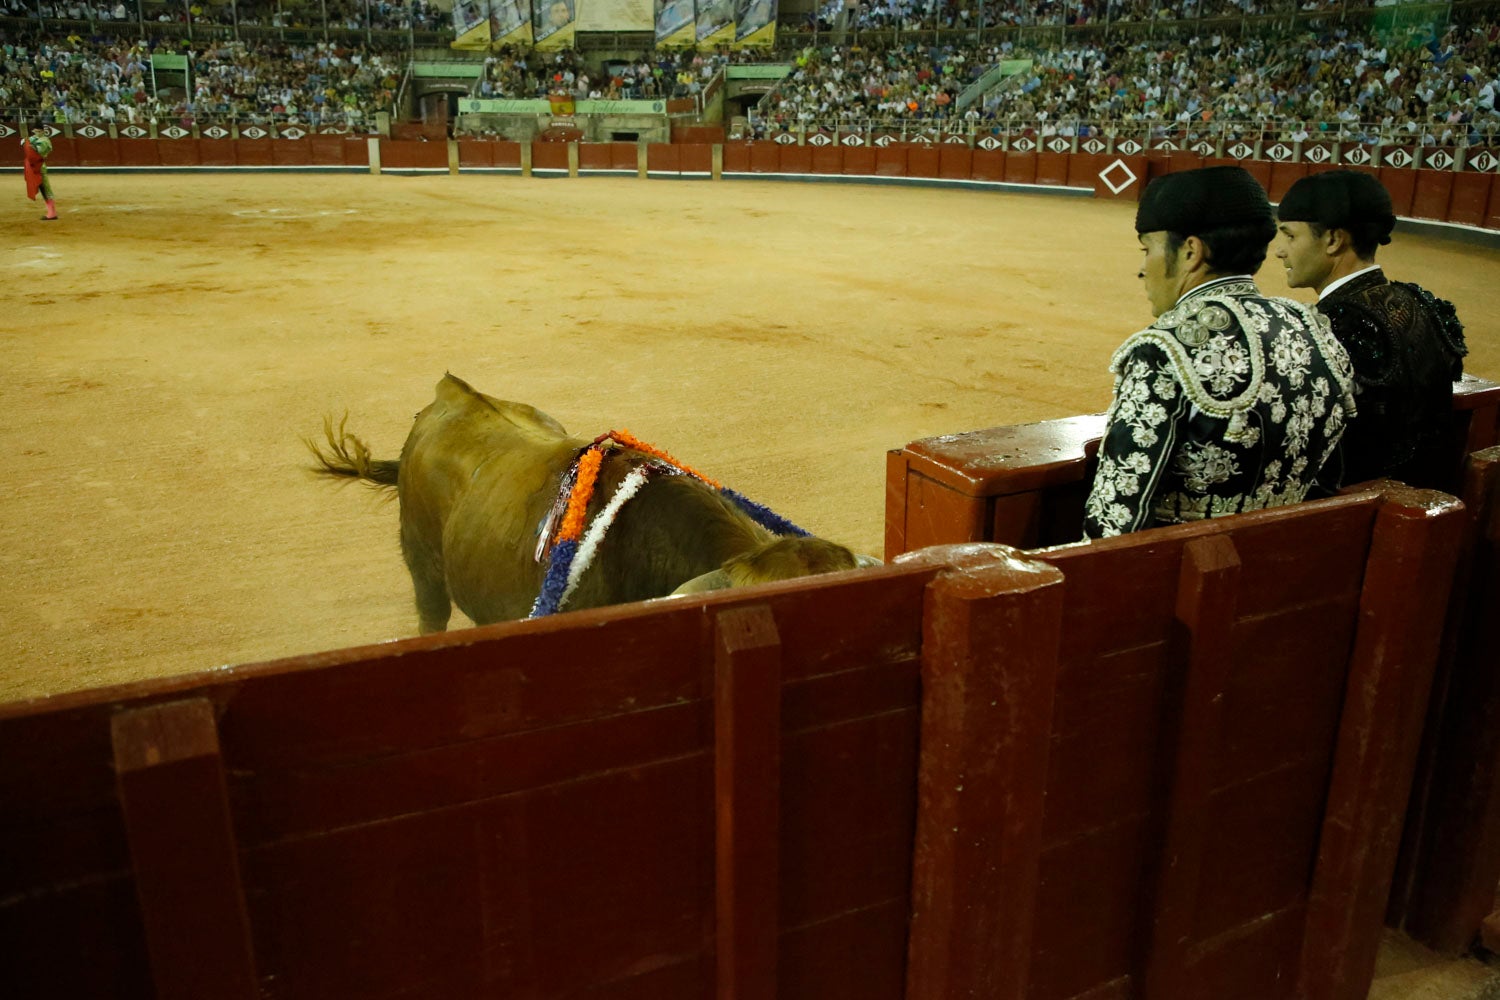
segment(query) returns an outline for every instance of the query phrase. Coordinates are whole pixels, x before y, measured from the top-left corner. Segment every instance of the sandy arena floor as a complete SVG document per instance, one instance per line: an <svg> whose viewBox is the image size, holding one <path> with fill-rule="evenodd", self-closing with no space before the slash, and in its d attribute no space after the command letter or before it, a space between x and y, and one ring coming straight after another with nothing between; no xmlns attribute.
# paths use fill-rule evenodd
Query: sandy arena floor
<svg viewBox="0 0 1500 1000"><path fill-rule="evenodd" d="M380 456L392 458L445 370L492 394L537 404L582 436L624 427L820 533L878 555L882 541L884 452L917 437L1100 410L1109 398L1108 358L1121 339L1150 320L1138 281L1131 206L1058 197L864 186L471 177L269 176L133 176L57 174L61 223L42 223L12 176L0 243L0 443L7 465L0 505L0 701L414 635L410 585L396 545L396 505L311 477L300 437L317 433L324 413L343 413ZM1393 275L1419 281L1454 300L1469 329L1471 372L1500 379L1500 254L1438 239L1401 235L1380 257ZM1261 275L1266 290L1285 292L1274 260Z"/></svg>

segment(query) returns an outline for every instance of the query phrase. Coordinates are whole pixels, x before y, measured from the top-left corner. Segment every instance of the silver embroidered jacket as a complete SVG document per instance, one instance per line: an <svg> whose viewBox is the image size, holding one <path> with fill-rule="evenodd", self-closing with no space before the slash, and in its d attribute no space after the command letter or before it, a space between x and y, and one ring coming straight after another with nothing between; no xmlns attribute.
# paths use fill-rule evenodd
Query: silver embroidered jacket
<svg viewBox="0 0 1500 1000"><path fill-rule="evenodd" d="M1155 526L1302 501L1355 410L1349 356L1331 334L1326 320L1312 308L1291 300L1263 296L1248 275L1211 280L1189 292L1150 327L1128 338L1111 359L1115 386L1093 486L1085 508L1085 535L1103 537Z"/></svg>

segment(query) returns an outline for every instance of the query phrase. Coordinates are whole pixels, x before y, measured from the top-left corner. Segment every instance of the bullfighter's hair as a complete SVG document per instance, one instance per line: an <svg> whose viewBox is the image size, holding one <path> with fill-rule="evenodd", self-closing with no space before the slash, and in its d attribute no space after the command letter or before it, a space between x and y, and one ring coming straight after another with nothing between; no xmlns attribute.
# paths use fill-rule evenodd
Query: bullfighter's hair
<svg viewBox="0 0 1500 1000"><path fill-rule="evenodd" d="M312 439L304 437L303 441L319 463L312 467L312 471L320 475L347 480L362 480L376 489L395 490L398 480L400 460L377 460L372 458L369 447L359 438L345 429L348 417L347 411L335 429L332 416L324 416L324 435L327 445L327 451Z"/></svg>

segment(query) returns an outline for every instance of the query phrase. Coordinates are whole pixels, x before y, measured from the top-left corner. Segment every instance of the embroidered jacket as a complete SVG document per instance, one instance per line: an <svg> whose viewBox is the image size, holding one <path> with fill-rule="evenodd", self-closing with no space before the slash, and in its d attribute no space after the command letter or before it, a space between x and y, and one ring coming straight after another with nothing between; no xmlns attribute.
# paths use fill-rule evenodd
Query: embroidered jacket
<svg viewBox="0 0 1500 1000"><path fill-rule="evenodd" d="M1388 281L1380 270L1358 275L1320 300L1317 308L1329 318L1333 333L1349 353L1354 370L1359 414L1351 423L1325 478L1337 486L1387 476L1416 486L1451 489L1456 456L1448 442L1453 382L1461 377L1466 345L1462 326L1451 303L1436 298L1418 285Z"/></svg>
<svg viewBox="0 0 1500 1000"><path fill-rule="evenodd" d="M1100 538L1159 525L1282 505L1302 500L1337 443L1354 408L1350 358L1329 331L1326 320L1312 308L1288 299L1264 297L1248 275L1217 279L1194 288L1148 328L1128 338L1111 359L1115 387L1092 489L1085 508L1085 534Z"/></svg>

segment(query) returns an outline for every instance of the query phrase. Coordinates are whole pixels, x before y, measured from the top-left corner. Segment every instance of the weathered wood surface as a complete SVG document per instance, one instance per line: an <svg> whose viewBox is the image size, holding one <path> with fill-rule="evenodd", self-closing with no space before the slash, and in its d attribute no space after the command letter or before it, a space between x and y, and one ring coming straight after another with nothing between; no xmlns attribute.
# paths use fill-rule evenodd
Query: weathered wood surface
<svg viewBox="0 0 1500 1000"><path fill-rule="evenodd" d="M211 995L238 996L248 974L261 996L281 998L512 996L882 998L1155 996L1193 998L1351 997L1366 989L1396 842L1388 817L1416 761L1415 737L1463 516L1450 497L1392 489L1029 554L994 546L928 550L902 564L745 590L571 614L0 708L0 939L8 942L7 986L24 997L172 997L226 969ZM137 784L182 764L187 781L152 800ZM161 937L188 924L201 948ZM172 838L201 854L170 865Z"/></svg>

